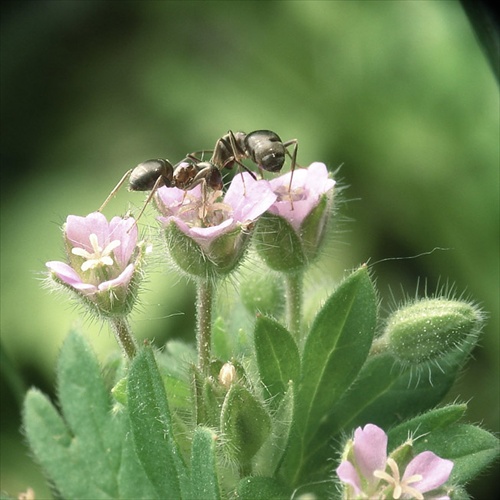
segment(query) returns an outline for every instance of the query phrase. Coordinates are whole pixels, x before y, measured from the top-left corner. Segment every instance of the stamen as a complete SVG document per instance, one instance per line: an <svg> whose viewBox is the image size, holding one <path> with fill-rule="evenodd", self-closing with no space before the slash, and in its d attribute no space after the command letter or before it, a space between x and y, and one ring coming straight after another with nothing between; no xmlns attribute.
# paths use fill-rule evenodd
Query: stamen
<svg viewBox="0 0 500 500"><path fill-rule="evenodd" d="M81 266L82 271L88 271L89 269L93 269L100 266L110 266L114 264L114 262L110 255L114 249L121 245L120 240L112 240L103 250L99 245L97 235L93 233L89 235L90 244L95 252L91 253L82 248L76 247L71 250L72 254L86 259Z"/></svg>

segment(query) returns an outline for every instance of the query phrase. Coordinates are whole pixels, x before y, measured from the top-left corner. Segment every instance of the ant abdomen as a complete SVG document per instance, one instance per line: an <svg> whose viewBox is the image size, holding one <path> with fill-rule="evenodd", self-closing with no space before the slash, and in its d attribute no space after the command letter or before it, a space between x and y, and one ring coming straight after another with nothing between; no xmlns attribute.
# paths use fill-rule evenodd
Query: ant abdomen
<svg viewBox="0 0 500 500"><path fill-rule="evenodd" d="M171 187L174 168L168 160L162 159L152 159L141 163L134 168L130 174L129 181L129 189L133 191L148 191L153 189L153 188L160 177L164 186Z"/></svg>

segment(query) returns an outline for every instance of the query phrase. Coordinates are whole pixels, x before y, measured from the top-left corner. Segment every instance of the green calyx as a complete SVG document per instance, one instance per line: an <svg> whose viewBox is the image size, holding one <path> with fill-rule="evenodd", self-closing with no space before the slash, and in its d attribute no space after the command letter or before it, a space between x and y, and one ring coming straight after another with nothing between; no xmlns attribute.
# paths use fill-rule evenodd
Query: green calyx
<svg viewBox="0 0 500 500"><path fill-rule="evenodd" d="M254 239L258 253L271 269L281 272L293 273L305 269L317 256L325 234L325 229L330 211L330 203L328 195L323 195L318 204L304 219L297 233L285 218L267 212L260 217Z"/></svg>
<svg viewBox="0 0 500 500"><path fill-rule="evenodd" d="M182 271L189 275L205 279L212 279L225 276L235 269L240 262L248 245L251 234L250 230L239 227L216 238L212 241L203 246L187 235L172 221L165 230L167 242L171 257Z"/></svg>

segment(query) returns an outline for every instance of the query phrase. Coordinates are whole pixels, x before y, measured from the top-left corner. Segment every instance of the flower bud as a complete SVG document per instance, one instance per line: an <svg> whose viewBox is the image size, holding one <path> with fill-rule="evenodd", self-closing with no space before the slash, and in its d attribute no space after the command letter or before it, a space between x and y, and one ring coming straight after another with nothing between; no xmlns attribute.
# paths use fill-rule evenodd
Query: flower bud
<svg viewBox="0 0 500 500"><path fill-rule="evenodd" d="M439 358L449 353L455 348L476 339L484 317L478 308L466 302L441 298L432 298L422 300L406 306L396 311L388 318L383 335L374 343L375 351L386 350L400 361L412 364L417 364Z"/></svg>
<svg viewBox="0 0 500 500"><path fill-rule="evenodd" d="M226 362L220 370L218 377L219 383L227 389L235 382L237 377L236 370L234 366L231 362Z"/></svg>

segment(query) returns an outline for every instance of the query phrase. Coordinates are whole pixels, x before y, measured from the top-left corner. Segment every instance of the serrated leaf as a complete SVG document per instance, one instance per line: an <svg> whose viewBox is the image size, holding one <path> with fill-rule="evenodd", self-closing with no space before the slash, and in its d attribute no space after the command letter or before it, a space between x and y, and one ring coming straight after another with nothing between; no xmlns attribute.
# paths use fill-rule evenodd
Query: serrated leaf
<svg viewBox="0 0 500 500"><path fill-rule="evenodd" d="M24 405L23 420L24 428L30 447L45 473L55 485L64 498L89 498L93 495L97 498L103 498L99 491L95 490L93 485L85 474L81 474L82 468L77 456L72 453L71 446L73 438L62 418L47 397L35 389L30 389L27 394Z"/></svg>
<svg viewBox="0 0 500 500"><path fill-rule="evenodd" d="M57 380L62 417L49 400L37 391L30 391L25 401L24 424L29 442L37 459L63 498L93 498L98 499L117 498L120 494L119 473L121 465L122 445L125 436L123 415L111 413L112 398L104 382L98 362L85 339L76 332L71 332L64 342L58 362Z"/></svg>
<svg viewBox="0 0 500 500"><path fill-rule="evenodd" d="M192 498L208 500L220 498L220 492L219 483L217 475L216 452L216 441L217 437L213 431L204 427L199 427L194 431L191 459L191 492Z"/></svg>
<svg viewBox="0 0 500 500"><path fill-rule="evenodd" d="M269 435L271 424L269 415L261 403L246 389L238 384L233 384L227 394L224 401L221 414L220 427L230 447L237 451L236 457L242 465L247 465L251 459L260 448Z"/></svg>
<svg viewBox="0 0 500 500"><path fill-rule="evenodd" d="M97 359L83 336L72 332L66 339L62 347L58 363L58 393L63 416L71 431L78 439L75 444L76 448L81 447L78 452L82 459L89 475L98 487L109 496L114 497L118 494L117 476L120 464L122 431L122 419L118 418L113 419L110 414L112 406L110 394L103 381L100 368Z"/></svg>
<svg viewBox="0 0 500 500"><path fill-rule="evenodd" d="M287 389L289 381L293 381L297 385L300 373L300 358L298 349L295 341L287 329L277 322L269 318L262 316L257 318L255 326L254 341L257 363L261 380L268 394L272 398L272 404L273 402L276 406Z"/></svg>
<svg viewBox="0 0 500 500"><path fill-rule="evenodd" d="M164 498L167 493L172 498L189 498L189 492L190 484L185 465L179 451L173 435L172 423L163 382L157 367L152 349L147 345L135 357L130 368L128 384L128 409L136 453L159 498Z"/></svg>

